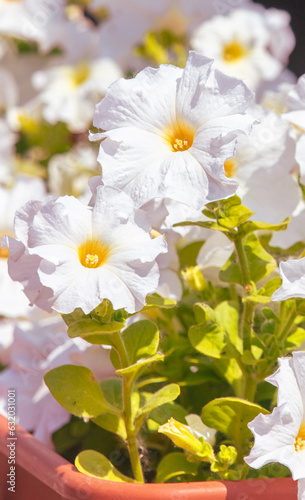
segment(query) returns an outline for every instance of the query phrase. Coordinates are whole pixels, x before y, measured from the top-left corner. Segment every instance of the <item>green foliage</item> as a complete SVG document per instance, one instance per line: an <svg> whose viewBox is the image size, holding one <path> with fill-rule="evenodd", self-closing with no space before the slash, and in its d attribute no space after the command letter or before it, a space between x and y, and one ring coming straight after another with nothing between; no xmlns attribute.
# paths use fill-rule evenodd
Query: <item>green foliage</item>
<svg viewBox="0 0 305 500"><path fill-rule="evenodd" d="M208 426L218 430L232 439L236 447L238 448L252 436L251 432L246 425L255 418L260 413L266 414L270 413L266 409L248 401L237 398L219 398L208 403L202 410L202 421Z"/></svg>
<svg viewBox="0 0 305 500"><path fill-rule="evenodd" d="M276 267L276 262L272 256L263 248L258 238L255 234L250 234L244 238L243 242L251 281L256 282L272 273ZM222 268L219 274L219 276L222 281L239 284L243 284L242 272L238 263L236 252L234 252L226 263Z"/></svg>
<svg viewBox="0 0 305 500"><path fill-rule="evenodd" d="M149 397L146 401L144 405L140 408L137 416L138 418L149 413L156 408L174 400L178 397L180 393L180 387L176 384L169 384L156 392Z"/></svg>
<svg viewBox="0 0 305 500"><path fill-rule="evenodd" d="M127 482L132 483L137 482L132 479L124 475L118 471L104 455L93 450L85 450L78 454L75 460L75 465L78 470L83 473L89 476L99 478L105 480L120 482Z"/></svg>
<svg viewBox="0 0 305 500"><path fill-rule="evenodd" d="M70 365L63 365L48 372L45 376L44 380L54 398L68 411L74 415L83 418L93 418L104 412L118 413L117 409L107 402L100 386L91 371L86 367Z"/></svg>
<svg viewBox="0 0 305 500"><path fill-rule="evenodd" d="M174 452L165 456L161 461L158 466L157 473L155 481L157 483L165 483L174 478L178 476L196 475L197 473L198 464L193 462L188 461L186 455L180 452Z"/></svg>

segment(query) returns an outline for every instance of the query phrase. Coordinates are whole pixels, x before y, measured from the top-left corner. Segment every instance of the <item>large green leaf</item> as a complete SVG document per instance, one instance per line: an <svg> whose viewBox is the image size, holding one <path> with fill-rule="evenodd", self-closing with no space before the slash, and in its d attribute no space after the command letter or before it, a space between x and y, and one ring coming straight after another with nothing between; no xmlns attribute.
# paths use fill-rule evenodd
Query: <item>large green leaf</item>
<svg viewBox="0 0 305 500"><path fill-rule="evenodd" d="M227 398L219 398L212 401L203 407L202 412L202 420L206 425L219 431L230 437L236 445L242 444L253 435L246 425L253 420L259 413L267 414L270 412L258 405L242 399L230 397Z"/></svg>
<svg viewBox="0 0 305 500"><path fill-rule="evenodd" d="M92 477L100 478L100 479L119 482L126 482L133 483L137 481L124 475L117 470L105 456L98 452L93 450L85 450L78 454L75 460L75 466L80 472Z"/></svg>
<svg viewBox="0 0 305 500"><path fill-rule="evenodd" d="M54 398L68 411L72 414L82 418L92 418L97 416L104 412L119 413L117 409L108 403L99 384L90 370L86 367L70 365L63 365L52 370L46 374L44 380Z"/></svg>

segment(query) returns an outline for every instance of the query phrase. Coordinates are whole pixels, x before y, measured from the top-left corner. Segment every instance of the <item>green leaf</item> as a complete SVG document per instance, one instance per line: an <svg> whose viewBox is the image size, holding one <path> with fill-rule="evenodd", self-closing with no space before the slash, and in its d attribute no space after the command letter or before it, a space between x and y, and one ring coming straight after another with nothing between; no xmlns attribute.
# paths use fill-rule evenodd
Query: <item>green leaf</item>
<svg viewBox="0 0 305 500"><path fill-rule="evenodd" d="M91 336L97 334L110 334L114 332L120 331L125 325L125 321L120 322L114 321L107 323L102 323L98 321L91 319L82 319L71 324L68 328L68 334L70 338L74 338L79 336L83 338L90 334Z"/></svg>
<svg viewBox="0 0 305 500"><path fill-rule="evenodd" d="M230 232L230 230L224 226L212 221L195 221L197 222L191 221L184 221L186 222L177 223L173 224L173 227L186 226L198 226L207 229L215 229L224 232Z"/></svg>
<svg viewBox="0 0 305 500"><path fill-rule="evenodd" d="M173 402L169 402L162 405L152 410L150 414L148 422L147 422L149 430L153 431L157 431L160 425L164 424L171 418L173 418L186 425L187 425L186 417L188 413L183 407L178 404Z"/></svg>
<svg viewBox="0 0 305 500"><path fill-rule="evenodd" d="M204 242L203 240L199 240L201 241L196 241L189 244L178 250L179 257L180 261L180 265L182 269L183 269L190 266L196 266L197 262L196 261L198 254Z"/></svg>
<svg viewBox="0 0 305 500"><path fill-rule="evenodd" d="M298 327L286 340L285 343L285 347L287 348L291 348L291 347L295 348L296 347L300 347L303 343L305 339L305 330L302 328Z"/></svg>
<svg viewBox="0 0 305 500"><path fill-rule="evenodd" d="M266 276L272 273L276 267L276 262L272 256L264 249L259 240L255 234L250 234L243 240L244 248L246 255L249 269L250 279L255 283ZM219 278L223 281L240 284L242 284L242 278L235 251L220 271Z"/></svg>
<svg viewBox="0 0 305 500"><path fill-rule="evenodd" d="M211 307L204 303L195 303L193 308L196 321L198 324L202 324L206 322L215 321L216 321L216 316L215 312Z"/></svg>
<svg viewBox="0 0 305 500"><path fill-rule="evenodd" d="M134 377L132 378L134 378L138 377L147 366L153 363L164 360L164 355L160 354L155 354L155 355L148 358L145 358L132 365L131 365L126 368L121 369L117 369L116 372L118 375L122 375L128 378Z"/></svg>
<svg viewBox="0 0 305 500"><path fill-rule="evenodd" d="M185 475L197 475L197 470L198 464L196 463L189 462L185 454L180 452L175 452L167 455L161 460L158 466L157 473L155 481L157 483L165 483L171 479L178 476Z"/></svg>
<svg viewBox="0 0 305 500"><path fill-rule="evenodd" d="M157 325L153 322L149 320L141 320L143 321L138 321L132 324L122 332L122 339L124 343L130 365L134 364L141 359L155 354L158 348L159 342L159 333Z"/></svg>
<svg viewBox="0 0 305 500"><path fill-rule="evenodd" d="M102 380L100 384L104 395L109 404L114 407L122 411L123 409L122 390L123 392L122 385L122 380L119 378L112 377L114 378L110 378Z"/></svg>
<svg viewBox="0 0 305 500"><path fill-rule="evenodd" d="M118 413L118 410L108 403L99 384L90 370L86 367L70 365L63 365L52 370L45 375L44 380L54 398L68 411L72 414L82 418L92 418L97 416L104 412Z"/></svg>
<svg viewBox="0 0 305 500"><path fill-rule="evenodd" d="M102 428L119 435L122 439L126 440L127 438L126 428L125 423L123 418L117 415L109 413L103 413L97 417L92 420L95 424Z"/></svg>
<svg viewBox="0 0 305 500"><path fill-rule="evenodd" d="M201 353L214 358L221 358L226 345L225 331L216 323L205 323L207 324L193 325L189 330L188 335L191 343L194 348Z"/></svg>
<svg viewBox="0 0 305 500"><path fill-rule="evenodd" d="M175 384L169 384L156 392L149 397L144 405L140 409L138 413L137 418L150 412L154 409L174 400L178 397L180 393L180 389L179 385Z"/></svg>
<svg viewBox="0 0 305 500"><path fill-rule="evenodd" d="M274 231L282 231L287 229L288 223L292 220L288 216L282 223L278 224L271 224L259 221L249 221L244 223L240 228L240 232L241 236L245 236L248 234L257 230Z"/></svg>
<svg viewBox="0 0 305 500"><path fill-rule="evenodd" d="M78 454L75 460L75 466L80 472L89 476L111 481L135 483L136 481L124 475L117 470L105 456L98 452L93 450L85 450Z"/></svg>
<svg viewBox="0 0 305 500"><path fill-rule="evenodd" d="M253 435L246 425L255 418L259 413L268 414L269 412L264 408L256 404L237 398L229 397L227 398L219 398L212 401L203 407L202 414L202 419L205 424L223 433L228 436L238 445L243 443Z"/></svg>
<svg viewBox="0 0 305 500"><path fill-rule="evenodd" d="M237 227L248 219L253 215L252 211L246 207L242 205L234 205L227 208L223 213L221 217L218 217L218 223L222 226L230 230Z"/></svg>
<svg viewBox="0 0 305 500"><path fill-rule="evenodd" d="M262 304L271 302L271 297L274 292L280 287L281 283L281 277L277 277L272 279L268 282L256 293L250 296L245 297L243 298L243 302L245 302L250 301L258 304Z"/></svg>
<svg viewBox="0 0 305 500"><path fill-rule="evenodd" d="M146 298L146 304L142 310L145 310L157 307L158 308L165 309L169 309L174 308L177 304L175 300L168 298L164 298L156 294L152 294L154 295L148 295Z"/></svg>
<svg viewBox="0 0 305 500"><path fill-rule="evenodd" d="M242 341L239 336L239 307L238 303L231 301L224 301L216 306L215 310L216 318L218 322L226 332L231 342L239 352L242 352Z"/></svg>

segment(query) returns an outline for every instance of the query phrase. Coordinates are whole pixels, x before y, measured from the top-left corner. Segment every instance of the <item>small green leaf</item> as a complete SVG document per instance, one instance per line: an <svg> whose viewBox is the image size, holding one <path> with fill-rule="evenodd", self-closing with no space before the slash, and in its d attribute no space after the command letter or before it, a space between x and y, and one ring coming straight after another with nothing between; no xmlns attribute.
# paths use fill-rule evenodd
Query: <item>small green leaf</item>
<svg viewBox="0 0 305 500"><path fill-rule="evenodd" d="M44 380L54 398L68 411L72 414L82 418L92 418L97 416L104 412L118 413L118 410L108 403L99 384L90 370L86 367L70 365L63 365L52 370L45 375Z"/></svg>
<svg viewBox="0 0 305 500"><path fill-rule="evenodd" d="M185 418L188 413L183 407L178 404L173 402L170 402L156 408L151 411L149 419L147 423L150 430L154 430L158 429L159 425L165 424L171 417L186 425L187 423ZM152 426L152 422L156 424L153 429L149 427Z"/></svg>
<svg viewBox="0 0 305 500"><path fill-rule="evenodd" d="M175 452L167 455L161 460L158 466L157 473L155 481L157 483L165 483L171 479L178 476L185 475L197 475L197 470L198 464L196 463L189 462L185 454L180 452Z"/></svg>
<svg viewBox="0 0 305 500"><path fill-rule="evenodd" d="M243 443L253 435L246 425L255 418L259 413L268 414L269 412L264 408L256 404L237 398L229 397L227 398L219 398L212 401L205 405L202 411L202 419L205 424L212 428L214 428L228 436L237 444Z"/></svg>
<svg viewBox="0 0 305 500"><path fill-rule="evenodd" d="M89 476L111 481L135 483L136 481L124 475L117 470L105 456L98 452L93 450L85 450L78 454L75 460L75 466L80 472Z"/></svg>
<svg viewBox="0 0 305 500"><path fill-rule="evenodd" d="M211 307L204 303L195 303L193 308L195 317L197 323L200 324L216 320L216 316L215 312Z"/></svg>
<svg viewBox="0 0 305 500"><path fill-rule="evenodd" d="M243 237L250 233L258 230L273 231L283 231L287 229L288 223L292 220L288 216L282 223L278 224L271 224L259 221L250 221L246 222L240 227L240 231L239 231L242 237Z"/></svg>
<svg viewBox="0 0 305 500"><path fill-rule="evenodd" d="M168 298L164 298L156 294L152 294L154 295L148 295L146 298L146 304L142 310L146 310L151 308L155 308L155 307L163 309L169 309L174 308L177 304L175 300Z"/></svg>
<svg viewBox="0 0 305 500"><path fill-rule="evenodd" d="M137 418L150 412L154 409L166 403L170 402L174 400L178 397L180 393L180 389L179 385L175 384L169 384L156 392L149 397L144 405L140 409L138 413Z"/></svg>
<svg viewBox="0 0 305 500"><path fill-rule="evenodd" d="M138 377L147 366L153 363L164 360L164 355L160 354L155 354L155 355L138 361L138 362L125 368L121 369L117 369L116 372L118 375L122 375L128 378L132 377L134 378Z"/></svg>
<svg viewBox="0 0 305 500"><path fill-rule="evenodd" d="M173 224L173 227L188 226L198 226L207 229L214 229L218 230L222 232L230 232L230 230L226 227L216 223L217 222L209 221L195 221L197 222L191 221L187 221L179 223Z"/></svg>
<svg viewBox="0 0 305 500"><path fill-rule="evenodd" d="M221 217L218 218L218 223L222 226L230 230L237 227L248 219L253 215L252 211L246 207L242 205L233 205L235 206L228 207Z"/></svg>

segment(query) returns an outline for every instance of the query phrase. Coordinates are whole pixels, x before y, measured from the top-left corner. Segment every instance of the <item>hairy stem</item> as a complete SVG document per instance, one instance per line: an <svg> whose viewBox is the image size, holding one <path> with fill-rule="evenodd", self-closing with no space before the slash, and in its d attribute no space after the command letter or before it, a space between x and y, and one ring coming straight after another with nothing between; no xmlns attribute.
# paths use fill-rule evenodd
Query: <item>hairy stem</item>
<svg viewBox="0 0 305 500"><path fill-rule="evenodd" d="M130 456L134 477L139 483L144 483L144 479L139 455L136 437L137 433L135 427L132 402L133 384L133 379L129 379L123 375L123 402L124 416L127 438L127 444ZM115 346L120 358L122 368L125 368L129 366L128 356L120 332L115 332L113 335L113 339Z"/></svg>

